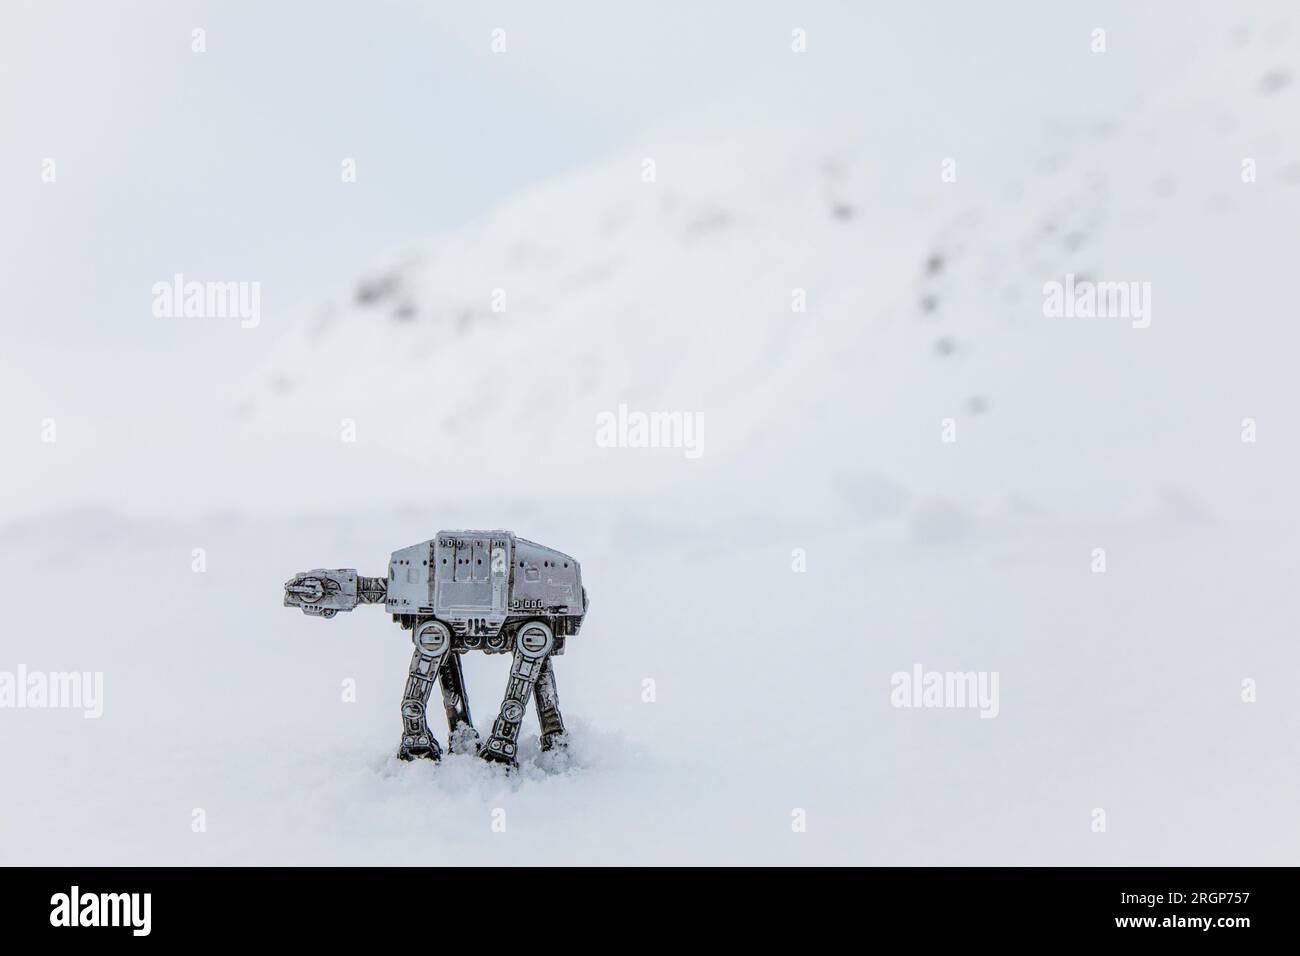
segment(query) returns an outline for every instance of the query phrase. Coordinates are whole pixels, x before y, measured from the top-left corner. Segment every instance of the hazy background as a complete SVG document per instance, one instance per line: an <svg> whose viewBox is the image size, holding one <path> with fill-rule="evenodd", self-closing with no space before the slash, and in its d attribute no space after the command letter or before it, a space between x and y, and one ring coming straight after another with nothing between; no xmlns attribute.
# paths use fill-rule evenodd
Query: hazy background
<svg viewBox="0 0 1300 956"><path fill-rule="evenodd" d="M0 572L15 594L0 622L0 670L102 671L105 713L0 709L0 862L65 863L1295 863L1300 726L1294 573L1300 190L1300 18L1288 3L953 3L504 4L8 3L0 17L0 450ZM381 572L389 552L454 527L504 527L580 558L593 608L556 670L574 745L568 763L543 759L530 716L515 778L459 756L436 767L394 761L409 639L372 607L320 622L281 608L281 582L312 566ZM890 677L913 668L999 673L1000 715L891 707ZM1045 318L1042 287L1069 274L1152 284L1152 320ZM261 321L154 318L151 287L180 271L189 279L261 283ZM596 446L595 416L618 407L703 415L705 453ZM464 664L481 732L505 688L504 660L472 656Z"/></svg>
<svg viewBox="0 0 1300 956"><path fill-rule="evenodd" d="M467 5L379 2L366 7L243 3L134 3L116 7L58 1L6 5L0 40L0 103L6 126L0 158L0 255L5 279L3 508L11 515L90 501L141 510L187 513L218 503L248 508L283 507L286 498L196 474L193 431L208 436L230 382L241 383L309 310L349 291L363 269L392 258L432 235L474 221L518 191L568 170L631 150L628 189L639 188L639 161L664 139L716 140L758 126L795 149L811 132L890 145L878 161L896 171L959 155L968 191L990 189L985 171L1033 170L1050 122L1119 116L1223 40L1220 24L1252 19L1211 13L1214 4L1095 4L1087 10L1003 1L986 10L960 4L672 4L614 10L597 3ZM242 331L231 323L155 320L150 288L178 271L195 278L262 283L262 326ZM37 441L43 417L59 421L65 467L54 468ZM1083 38L1102 23L1112 31L1109 52L1093 56ZM808 30L809 53L791 54L791 29ZM508 53L491 53L491 30L506 29ZM191 53L191 29L206 29L207 53ZM339 182L344 157L357 161L357 183ZM56 160L58 183L41 183L41 161ZM148 458L149 468L123 470L127 458ZM258 467L243 448L240 472Z"/></svg>

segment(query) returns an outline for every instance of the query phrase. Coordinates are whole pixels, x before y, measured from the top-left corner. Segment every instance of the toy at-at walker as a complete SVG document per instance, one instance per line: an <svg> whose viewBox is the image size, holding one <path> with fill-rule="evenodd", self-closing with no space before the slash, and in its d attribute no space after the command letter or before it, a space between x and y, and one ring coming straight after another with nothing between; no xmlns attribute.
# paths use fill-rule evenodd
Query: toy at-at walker
<svg viewBox="0 0 1300 956"><path fill-rule="evenodd" d="M411 631L414 649L401 708L403 731L398 757L439 760L442 752L427 724L426 709L434 682L439 683L452 739L468 734L483 758L517 767L518 734L530 696L535 698L541 729L541 748L547 751L564 743L564 732L551 657L563 653L566 639L578 633L588 604L577 560L504 531L446 531L431 539L392 553L387 578L358 576L354 569L318 569L295 575L285 586L284 606L301 608L305 614L327 618L362 604L382 604L398 625ZM506 693L487 742L477 743L464 686L460 655L477 649L489 654L514 654Z"/></svg>

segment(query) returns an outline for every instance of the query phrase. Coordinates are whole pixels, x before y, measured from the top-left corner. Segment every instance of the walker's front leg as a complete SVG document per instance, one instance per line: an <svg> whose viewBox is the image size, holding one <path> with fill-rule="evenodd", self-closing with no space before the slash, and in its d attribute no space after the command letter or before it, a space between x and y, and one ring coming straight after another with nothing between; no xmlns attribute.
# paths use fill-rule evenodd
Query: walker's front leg
<svg viewBox="0 0 1300 956"><path fill-rule="evenodd" d="M517 768L517 740L522 720L526 712L527 703L554 643L553 634L549 626L540 621L531 621L520 628L516 637L514 657L506 693L498 716L494 722L491 734L481 753L483 759L507 764Z"/></svg>
<svg viewBox="0 0 1300 956"><path fill-rule="evenodd" d="M404 760L419 758L440 760L441 749L427 725L426 710L431 690L438 679L439 670L450 648L451 636L447 627L436 621L426 621L416 627L413 636L415 649L411 662L408 681L401 708L403 736L397 757Z"/></svg>

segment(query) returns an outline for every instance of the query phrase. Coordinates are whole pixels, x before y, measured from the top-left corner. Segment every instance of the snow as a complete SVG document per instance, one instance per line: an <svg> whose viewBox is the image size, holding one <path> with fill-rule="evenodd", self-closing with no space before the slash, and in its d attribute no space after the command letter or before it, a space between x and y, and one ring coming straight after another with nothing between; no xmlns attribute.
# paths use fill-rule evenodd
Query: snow
<svg viewBox="0 0 1300 956"><path fill-rule="evenodd" d="M436 767L394 760L409 639L374 607L320 622L279 607L278 581L313 563L381 565L380 546L405 544L411 529L465 523L431 512L293 521L228 520L143 529L90 515L5 539L0 570L10 582L75 581L78 612L33 599L13 606L7 656L33 667L103 670L105 713L98 721L67 711L5 711L7 758L27 772L11 776L1 798L5 862L50 863L753 863L1274 863L1294 858L1297 715L1287 689L1297 675L1288 565L1242 545L1243 529L1191 524L1166 514L1110 525L1037 515L992 516L941 536L830 526L796 535L763 514L680 513L647 499L623 522L624 501L564 534L564 518L511 523L582 557L593 604L583 631L556 662L561 704L573 733L569 755L540 754L530 716L518 776L455 754ZM890 675L913 667L999 672L999 715L990 721L973 710L907 710L890 707ZM507 680L504 658L465 659L471 704L483 732ZM1108 573L1089 572L1090 548L1106 543ZM808 572L791 573L790 543L807 550ZM1260 701L1242 704L1239 681L1254 676ZM207 548L207 572L190 571L190 547ZM1093 807L1107 810L1107 833L1089 832ZM807 832L791 832L794 810L807 812ZM195 807L204 811L206 832L190 830ZM345 680L355 681L355 703L344 702Z"/></svg>
<svg viewBox="0 0 1300 956"><path fill-rule="evenodd" d="M1276 80L1297 62L1295 31L1226 32L1126 115L1066 119L1006 143L1003 163L958 164L957 183L939 182L941 153L839 128L793 137L761 128L658 139L525 192L471 225L367 271L302 321L213 407L148 408L156 420L61 417L68 439L14 464L14 489L92 478L114 490L110 505L29 515L0 527L0 576L10 584L1 668L103 671L104 717L57 710L0 710L7 785L0 789L0 863L268 863L539 864L589 863L1284 864L1300 854L1295 542L1294 376L1300 84ZM388 552L456 527L504 527L580 558L592 610L555 668L571 750L542 755L530 713L518 775L454 754L437 766L394 760L410 637L372 606L322 622L281 608L280 583L312 566L382 573ZM1041 286L1068 273L1152 283L1153 320L1044 318ZM999 714L890 706L891 674L924 670L998 672ZM702 413L705 452L597 447L596 418L619 407ZM471 707L484 732L506 683L504 658L465 657ZM1241 158L1258 158L1259 182L1241 183ZM4 394L28 396L38 383L9 379ZM807 290L808 312L791 312L793 289ZM1258 442L1240 441L1244 418L1258 422ZM355 423L357 442L340 442L342 420Z"/></svg>

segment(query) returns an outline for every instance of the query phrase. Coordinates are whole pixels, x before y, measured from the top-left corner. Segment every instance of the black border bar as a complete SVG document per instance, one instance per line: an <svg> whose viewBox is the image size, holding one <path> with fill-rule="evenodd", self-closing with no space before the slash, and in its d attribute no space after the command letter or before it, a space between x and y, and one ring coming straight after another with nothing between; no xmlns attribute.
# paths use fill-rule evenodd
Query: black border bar
<svg viewBox="0 0 1300 956"><path fill-rule="evenodd" d="M539 867L303 868L0 868L0 914L7 939L75 937L82 943L169 941L240 942L282 938L297 942L433 944L445 927L458 938L531 945L538 930L558 943L567 935L620 940L669 926L725 924L732 939L751 934L757 943L779 928L816 937L837 926L853 936L920 932L917 942L1132 936L1147 941L1205 939L1221 943L1261 933L1295 939L1300 920L1294 868L555 868ZM67 920L58 893L70 902L73 885L86 915L98 910L99 894L115 894L104 910L120 910L122 926L53 926L50 918ZM118 894L149 894L149 933L136 936L128 916L142 923L143 896L127 904Z"/></svg>

